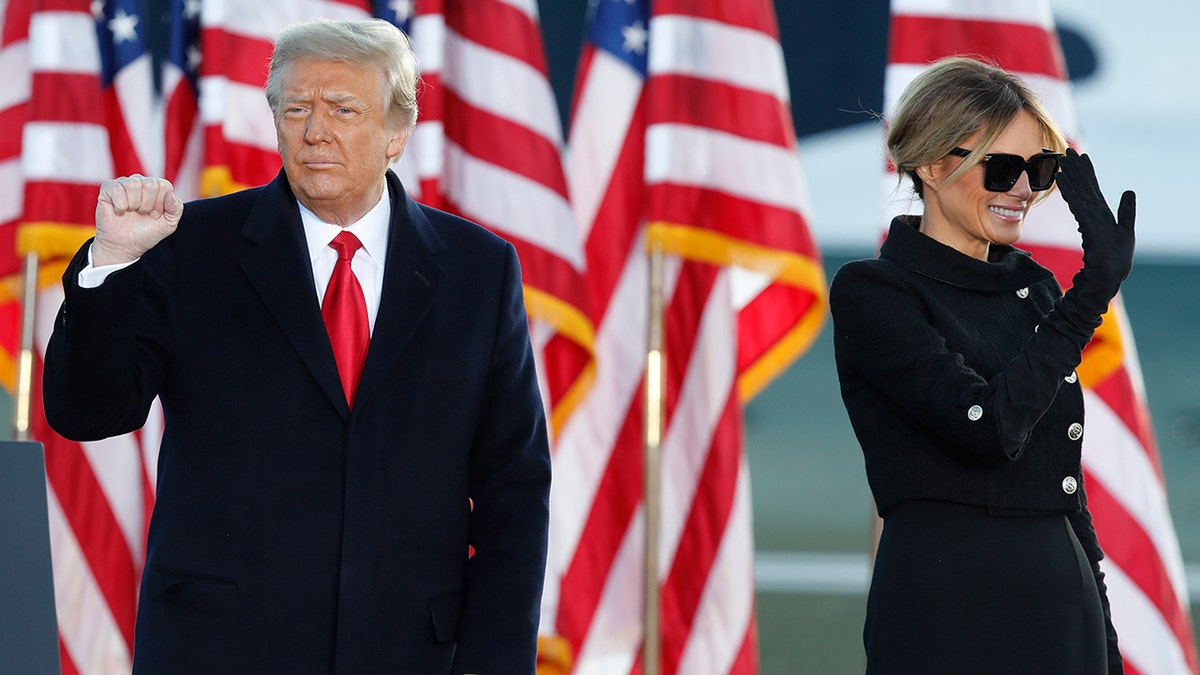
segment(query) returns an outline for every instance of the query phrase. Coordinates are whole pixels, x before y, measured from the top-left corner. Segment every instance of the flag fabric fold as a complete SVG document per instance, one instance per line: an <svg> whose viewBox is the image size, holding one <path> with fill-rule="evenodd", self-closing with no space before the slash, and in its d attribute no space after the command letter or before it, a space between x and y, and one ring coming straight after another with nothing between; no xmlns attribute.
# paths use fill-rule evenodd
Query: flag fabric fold
<svg viewBox="0 0 1200 675"><path fill-rule="evenodd" d="M597 382L558 440L551 500L551 551L542 622L543 632L560 636L571 646L576 673L641 673L643 532L642 397L648 316L648 246L667 253L665 300L667 375L666 431L663 446L660 560L662 673L749 673L758 672L749 476L742 443L741 405L798 357L816 335L825 312L825 281L815 245L807 230L805 193L792 128L786 76L771 3L718 0L697 3L600 0L593 4L581 57L568 144L569 187L587 258L589 299L596 324Z"/></svg>
<svg viewBox="0 0 1200 675"><path fill-rule="evenodd" d="M552 434L556 436L588 391L593 377L592 345L594 337L584 283L585 261L570 205L562 158L562 126L548 71L536 2L525 0L418 0L415 4L389 3L382 15L403 28L408 25L422 72L421 116L400 167L401 176L422 202L455 213L486 227L515 245L521 263L525 298L544 399L550 417Z"/></svg>
<svg viewBox="0 0 1200 675"><path fill-rule="evenodd" d="M1083 463L1090 509L1105 556L1102 567L1127 673L1147 674L1197 673L1197 658L1182 560L1166 497L1165 483L1149 417L1137 354L1122 300L1118 294L1084 354L1078 373L1085 390L1087 432L1084 438ZM905 85L932 60L955 54L984 58L1020 75L1038 94L1075 148L1082 144L1065 66L1048 1L892 0L891 31L885 89L885 117L890 116ZM1082 263L1082 253L1075 221L1058 192L1030 212L1019 245L1052 271L1065 289ZM884 186L887 217L921 208L907 181L901 184L890 166Z"/></svg>

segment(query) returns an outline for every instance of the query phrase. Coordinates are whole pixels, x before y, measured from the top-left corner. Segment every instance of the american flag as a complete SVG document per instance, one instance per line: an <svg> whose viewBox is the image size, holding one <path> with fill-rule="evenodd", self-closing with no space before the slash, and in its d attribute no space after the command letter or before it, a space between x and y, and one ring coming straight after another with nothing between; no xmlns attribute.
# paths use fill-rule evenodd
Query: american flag
<svg viewBox="0 0 1200 675"><path fill-rule="evenodd" d="M589 297L596 322L596 381L592 392L559 437L551 499L551 549L542 620L543 632L564 637L573 652L575 673L623 675L642 671L643 469L643 383L647 344L647 242L658 242L669 255L664 293L667 361L666 429L662 444L662 515L657 576L661 589L661 673L756 673L757 655L749 475L742 444L741 405L810 345L824 319L825 283L816 248L807 230L803 184L790 115L787 81L772 5L767 1L597 0L591 4L569 136L568 178L587 256Z"/></svg>
<svg viewBox="0 0 1200 675"><path fill-rule="evenodd" d="M31 81L29 62L28 35L31 0L0 0L0 71L6 74L6 85L0 89L0 383L12 393L16 383L16 359L19 351L20 301L22 260L16 245L19 222L23 212L24 180L21 170L22 133L28 112Z"/></svg>
<svg viewBox="0 0 1200 675"><path fill-rule="evenodd" d="M1083 461L1089 506L1106 559L1101 563L1127 674L1161 675L1197 672L1197 658L1182 560L1167 502L1161 466L1149 416L1135 347L1120 295L1116 298L1077 369L1085 390L1088 431L1084 438ZM983 56L1022 76L1038 94L1076 148L1081 140L1064 62L1048 0L892 0L890 57L886 75L885 112L891 114L901 91L924 66L943 55L958 54ZM1082 255L1075 221L1057 192L1030 213L1019 245L1052 270L1065 289L1081 265ZM918 203L907 185L897 194L895 173L886 180L890 215L907 212Z"/></svg>
<svg viewBox="0 0 1200 675"><path fill-rule="evenodd" d="M97 184L119 172L143 172L156 166L158 141L153 134L153 76L144 38L144 25L136 1L34 0L28 15L28 66L31 77L28 111L23 129L21 172L25 185L18 249L38 252L42 267L37 300L35 339L38 361L36 372L63 292L57 281L73 251L91 235ZM46 446L51 541L63 673L129 671L138 581L144 557L144 534L153 498L153 468L158 436L155 430L82 444L66 441L49 430L40 409L40 378L35 376L30 436Z"/></svg>
<svg viewBox="0 0 1200 675"><path fill-rule="evenodd" d="M493 0L451 1L429 0L417 3L411 12L404 2L398 19L410 23L416 53L422 69L421 117L401 165L410 185L420 185L420 201L478 222L513 243L521 261L526 302L543 394L556 435L586 392L592 375L592 325L586 309L583 254L569 201L562 161L562 126L554 93L550 85L536 1L528 0Z"/></svg>

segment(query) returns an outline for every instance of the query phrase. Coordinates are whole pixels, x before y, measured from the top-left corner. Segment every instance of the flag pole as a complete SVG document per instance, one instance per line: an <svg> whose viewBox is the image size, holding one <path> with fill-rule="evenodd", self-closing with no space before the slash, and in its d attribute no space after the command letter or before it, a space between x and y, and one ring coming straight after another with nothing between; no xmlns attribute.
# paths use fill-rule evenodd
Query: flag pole
<svg viewBox="0 0 1200 675"><path fill-rule="evenodd" d="M39 260L37 252L31 252L26 255L24 270L21 329L17 371L17 378L13 404L14 440L25 441L29 439L30 414L33 384L34 344L34 330Z"/></svg>
<svg viewBox="0 0 1200 675"><path fill-rule="evenodd" d="M657 576L658 567L659 533L661 518L661 443L664 425L666 369L663 314L664 258L661 242L654 241L650 243L649 260L649 275L648 342L645 389L645 437L644 470L645 530L643 675L658 675L660 671L660 589Z"/></svg>

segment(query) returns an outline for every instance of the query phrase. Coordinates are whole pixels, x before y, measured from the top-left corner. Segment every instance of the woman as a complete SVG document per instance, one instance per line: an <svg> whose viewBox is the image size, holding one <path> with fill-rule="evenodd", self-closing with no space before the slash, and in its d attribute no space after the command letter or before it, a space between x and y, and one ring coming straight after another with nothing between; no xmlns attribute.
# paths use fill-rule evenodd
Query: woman
<svg viewBox="0 0 1200 675"><path fill-rule="evenodd" d="M1083 396L1074 368L1133 262L1134 193L1125 192L1115 219L1102 198L1089 157L1075 154L1034 94L1015 76L975 60L958 57L940 60L914 79L901 97L889 131L887 148L900 175L910 178L924 205L923 215L896 217L878 258L846 264L835 277L831 291L836 357L843 399L864 454L868 480L884 523L868 600L864 637L869 673L1121 673L1122 667L1099 563L1102 556L1086 505L1080 457L1083 429ZM1084 264L1064 296L1051 273L1015 247L1027 210L1046 195L1056 180L1083 236Z"/></svg>

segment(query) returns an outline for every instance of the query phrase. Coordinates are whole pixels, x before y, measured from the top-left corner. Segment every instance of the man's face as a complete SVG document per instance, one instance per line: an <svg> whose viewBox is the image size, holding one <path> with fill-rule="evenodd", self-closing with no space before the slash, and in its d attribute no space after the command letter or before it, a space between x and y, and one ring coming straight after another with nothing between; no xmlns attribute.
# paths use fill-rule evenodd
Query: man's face
<svg viewBox="0 0 1200 675"><path fill-rule="evenodd" d="M344 226L353 223L377 203L384 188L384 175L389 163L403 152L411 130L400 121L399 116L384 109L385 80L382 73L357 65L340 62L303 59L291 64L283 74L279 108L275 117L278 145L288 181L299 200L323 220Z"/></svg>

